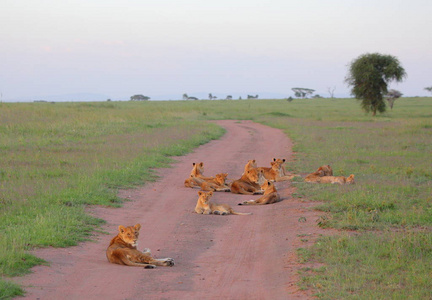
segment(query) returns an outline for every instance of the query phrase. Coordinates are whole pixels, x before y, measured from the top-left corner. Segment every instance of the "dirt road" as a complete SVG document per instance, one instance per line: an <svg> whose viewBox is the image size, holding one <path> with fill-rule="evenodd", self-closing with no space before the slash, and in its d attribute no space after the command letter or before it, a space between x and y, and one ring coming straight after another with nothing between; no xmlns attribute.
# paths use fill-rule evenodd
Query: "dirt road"
<svg viewBox="0 0 432 300"><path fill-rule="evenodd" d="M196 189L184 188L183 183L192 168L192 162L205 162L205 175L209 176L226 171L233 180L241 176L245 163L250 159L256 159L259 166L268 166L273 157L292 159L291 143L282 131L248 121L226 121L216 122L227 129L227 133L219 140L203 145L187 156L179 157L172 168L158 171L161 177L158 181L133 190L121 191L121 196L132 200L119 209L96 207L91 212L108 221L104 229L109 235L100 234L95 237L96 242L89 242L65 249L41 249L34 252L51 263L50 267L40 266L33 268L34 273L15 280L25 286L27 293L25 299L237 299L310 299L310 294L298 290L296 283L298 279L297 270L303 266L296 263L296 249L310 244L323 231L316 226L317 213L307 208L315 204L308 202L301 202L292 198L292 188L289 182L276 183L282 202L263 206L238 206L238 202L259 197L215 192L214 202L231 204L238 212L253 212L251 216L238 216L200 215L192 213L198 197ZM105 252L111 238L117 234L118 225L133 225L137 223L142 225L138 249L148 247L157 258L172 257L175 261L175 267L159 267L155 269L147 269L109 264L106 259Z"/></svg>

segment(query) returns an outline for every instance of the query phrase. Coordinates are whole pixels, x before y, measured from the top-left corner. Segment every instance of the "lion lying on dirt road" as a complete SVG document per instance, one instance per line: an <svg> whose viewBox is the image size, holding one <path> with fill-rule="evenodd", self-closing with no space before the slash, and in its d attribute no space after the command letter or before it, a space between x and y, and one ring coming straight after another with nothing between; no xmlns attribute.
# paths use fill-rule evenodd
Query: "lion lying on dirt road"
<svg viewBox="0 0 432 300"><path fill-rule="evenodd" d="M112 239L109 246L106 251L106 255L109 262L122 265L143 267L146 268L154 268L157 266L174 266L174 261L172 258L156 259L151 256L150 248L145 248L143 252L137 250L137 241L141 224L137 224L134 226L129 226L127 227L120 225L118 235Z"/></svg>
<svg viewBox="0 0 432 300"><path fill-rule="evenodd" d="M289 175L281 176L282 170L282 165L281 161L272 161L271 163L270 161L271 167L259 167L258 170L262 170L263 172L264 178L270 181L278 181L276 182L291 180L296 175Z"/></svg>
<svg viewBox="0 0 432 300"><path fill-rule="evenodd" d="M205 180L198 177L193 177L191 174L191 177L185 181L185 186L193 188L194 187L199 187L204 191L221 191L228 192L230 191L230 187L225 183L227 177L227 173L219 173L221 174L216 174L216 177L211 180Z"/></svg>
<svg viewBox="0 0 432 300"><path fill-rule="evenodd" d="M248 200L238 204L239 205L259 205L272 204L277 202L280 201L280 197L273 182L266 180L264 184L260 186L263 190L264 188L264 195L261 197L255 200Z"/></svg>
<svg viewBox="0 0 432 300"><path fill-rule="evenodd" d="M286 160L287 159L279 159L273 158L273 161L279 163L281 167L280 170L280 175L281 177L286 175L286 172L284 164Z"/></svg>
<svg viewBox="0 0 432 300"><path fill-rule="evenodd" d="M259 184L264 178L262 170L258 171L255 167L245 171L241 178L232 182L231 187L231 192L238 194L247 194L251 195L254 194L259 194L263 193Z"/></svg>
<svg viewBox="0 0 432 300"><path fill-rule="evenodd" d="M217 204L210 202L210 198L214 195L212 191L208 192L199 191L198 193L199 197L195 208L195 212L199 214L207 214L226 215L230 214L237 215L251 215L251 213L239 213L234 211L229 205L225 204Z"/></svg>

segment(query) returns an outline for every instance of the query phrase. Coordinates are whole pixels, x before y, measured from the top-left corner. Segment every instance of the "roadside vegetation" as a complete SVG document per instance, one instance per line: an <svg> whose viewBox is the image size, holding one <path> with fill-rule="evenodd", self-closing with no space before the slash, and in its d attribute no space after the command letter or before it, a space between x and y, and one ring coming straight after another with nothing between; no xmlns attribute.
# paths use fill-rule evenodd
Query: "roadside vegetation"
<svg viewBox="0 0 432 300"><path fill-rule="evenodd" d="M22 290L7 277L23 275L34 265L45 263L27 252L35 247L66 247L88 239L103 221L87 215L85 209L89 204L120 206L122 201L115 195L118 189L137 185L156 179L151 169L168 166L172 156L183 155L199 145L220 137L224 133L221 129L207 120L224 119L248 119L281 129L294 141L295 161L287 164L287 169L302 174L310 173L323 164L331 164L336 176L355 174L356 184L344 186L308 184L296 177L297 197L319 201L318 209L325 213L316 226L340 229L340 235L320 238L313 247L299 250L299 255L304 264L301 287L315 290L316 295L324 299L400 299L405 298L430 299L432 287L432 143L432 98L400 98L392 111L374 117L363 113L354 99L306 99L290 101L275 100L192 101L141 102L0 104L0 275L4 278L0 283L0 299L20 294ZM320 268L311 268L309 262L323 263Z"/></svg>

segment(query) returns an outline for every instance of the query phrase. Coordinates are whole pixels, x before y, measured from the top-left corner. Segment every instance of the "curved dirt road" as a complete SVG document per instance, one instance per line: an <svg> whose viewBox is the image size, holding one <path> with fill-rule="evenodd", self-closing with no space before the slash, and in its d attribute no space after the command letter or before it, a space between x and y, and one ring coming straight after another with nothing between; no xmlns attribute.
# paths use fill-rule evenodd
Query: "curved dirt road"
<svg viewBox="0 0 432 300"><path fill-rule="evenodd" d="M96 242L87 242L75 247L60 249L41 249L34 252L51 263L50 267L44 266L34 267L33 274L14 280L24 285L27 291L26 299L227 299L311 299L310 293L298 290L296 283L298 279L297 270L305 265L297 265L295 252L297 248L308 245L323 231L316 226L317 212L307 209L315 204L292 199L292 189L289 182L276 183L282 202L263 206L237 206L241 201L259 197L216 192L212 200L219 203L228 203L238 212L253 212L252 216L238 216L200 215L192 213L198 197L196 189L185 188L182 183L189 175L193 162L205 162L205 175L209 176L222 172L229 172L229 178L236 179L241 176L245 163L250 159L256 159L259 166L268 166L273 157L292 159L290 140L279 130L248 121L225 121L216 122L227 129L227 133L219 140L203 145L187 156L179 157L171 169L158 170L161 177L158 181L133 190L121 191L120 196L131 200L119 209L96 207L91 212L108 221L104 228L110 235L99 234L95 238ZM116 235L118 225L133 225L137 223L142 225L138 249L148 247L157 258L172 257L176 263L174 267L159 267L153 270L109 264L106 259L105 252L111 238Z"/></svg>

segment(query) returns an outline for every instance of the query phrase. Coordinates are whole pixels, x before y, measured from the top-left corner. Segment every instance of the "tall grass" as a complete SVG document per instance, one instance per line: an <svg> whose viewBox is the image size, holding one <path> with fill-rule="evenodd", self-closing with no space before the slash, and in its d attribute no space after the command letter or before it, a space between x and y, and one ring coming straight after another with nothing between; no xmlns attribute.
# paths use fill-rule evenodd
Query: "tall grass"
<svg viewBox="0 0 432 300"><path fill-rule="evenodd" d="M156 179L150 169L167 165L172 155L182 155L194 147L220 136L224 132L215 125L203 121L221 119L248 119L284 130L294 141L295 161L287 165L288 169L305 175L323 164L331 164L336 175L355 174L357 184L348 186L318 185L296 182L297 194L322 203L318 208L326 214L316 225L341 229L340 236L323 238L313 248L300 250L303 261L318 261L324 263L324 267L317 269L306 268L302 274L304 287L314 289L319 296L326 299L354 298L359 299L403 297L426 298L432 289L431 227L432 223L432 142L432 107L431 98L404 98L397 100L393 110L373 118L363 113L354 99L326 99L285 101L276 100L144 102L3 104L0 111L0 274L10 276L21 274L40 261L25 252L33 247L48 246L64 247L88 238L96 226L102 222L85 214L84 207L90 204L118 206L122 203L116 196L117 189Z"/></svg>

